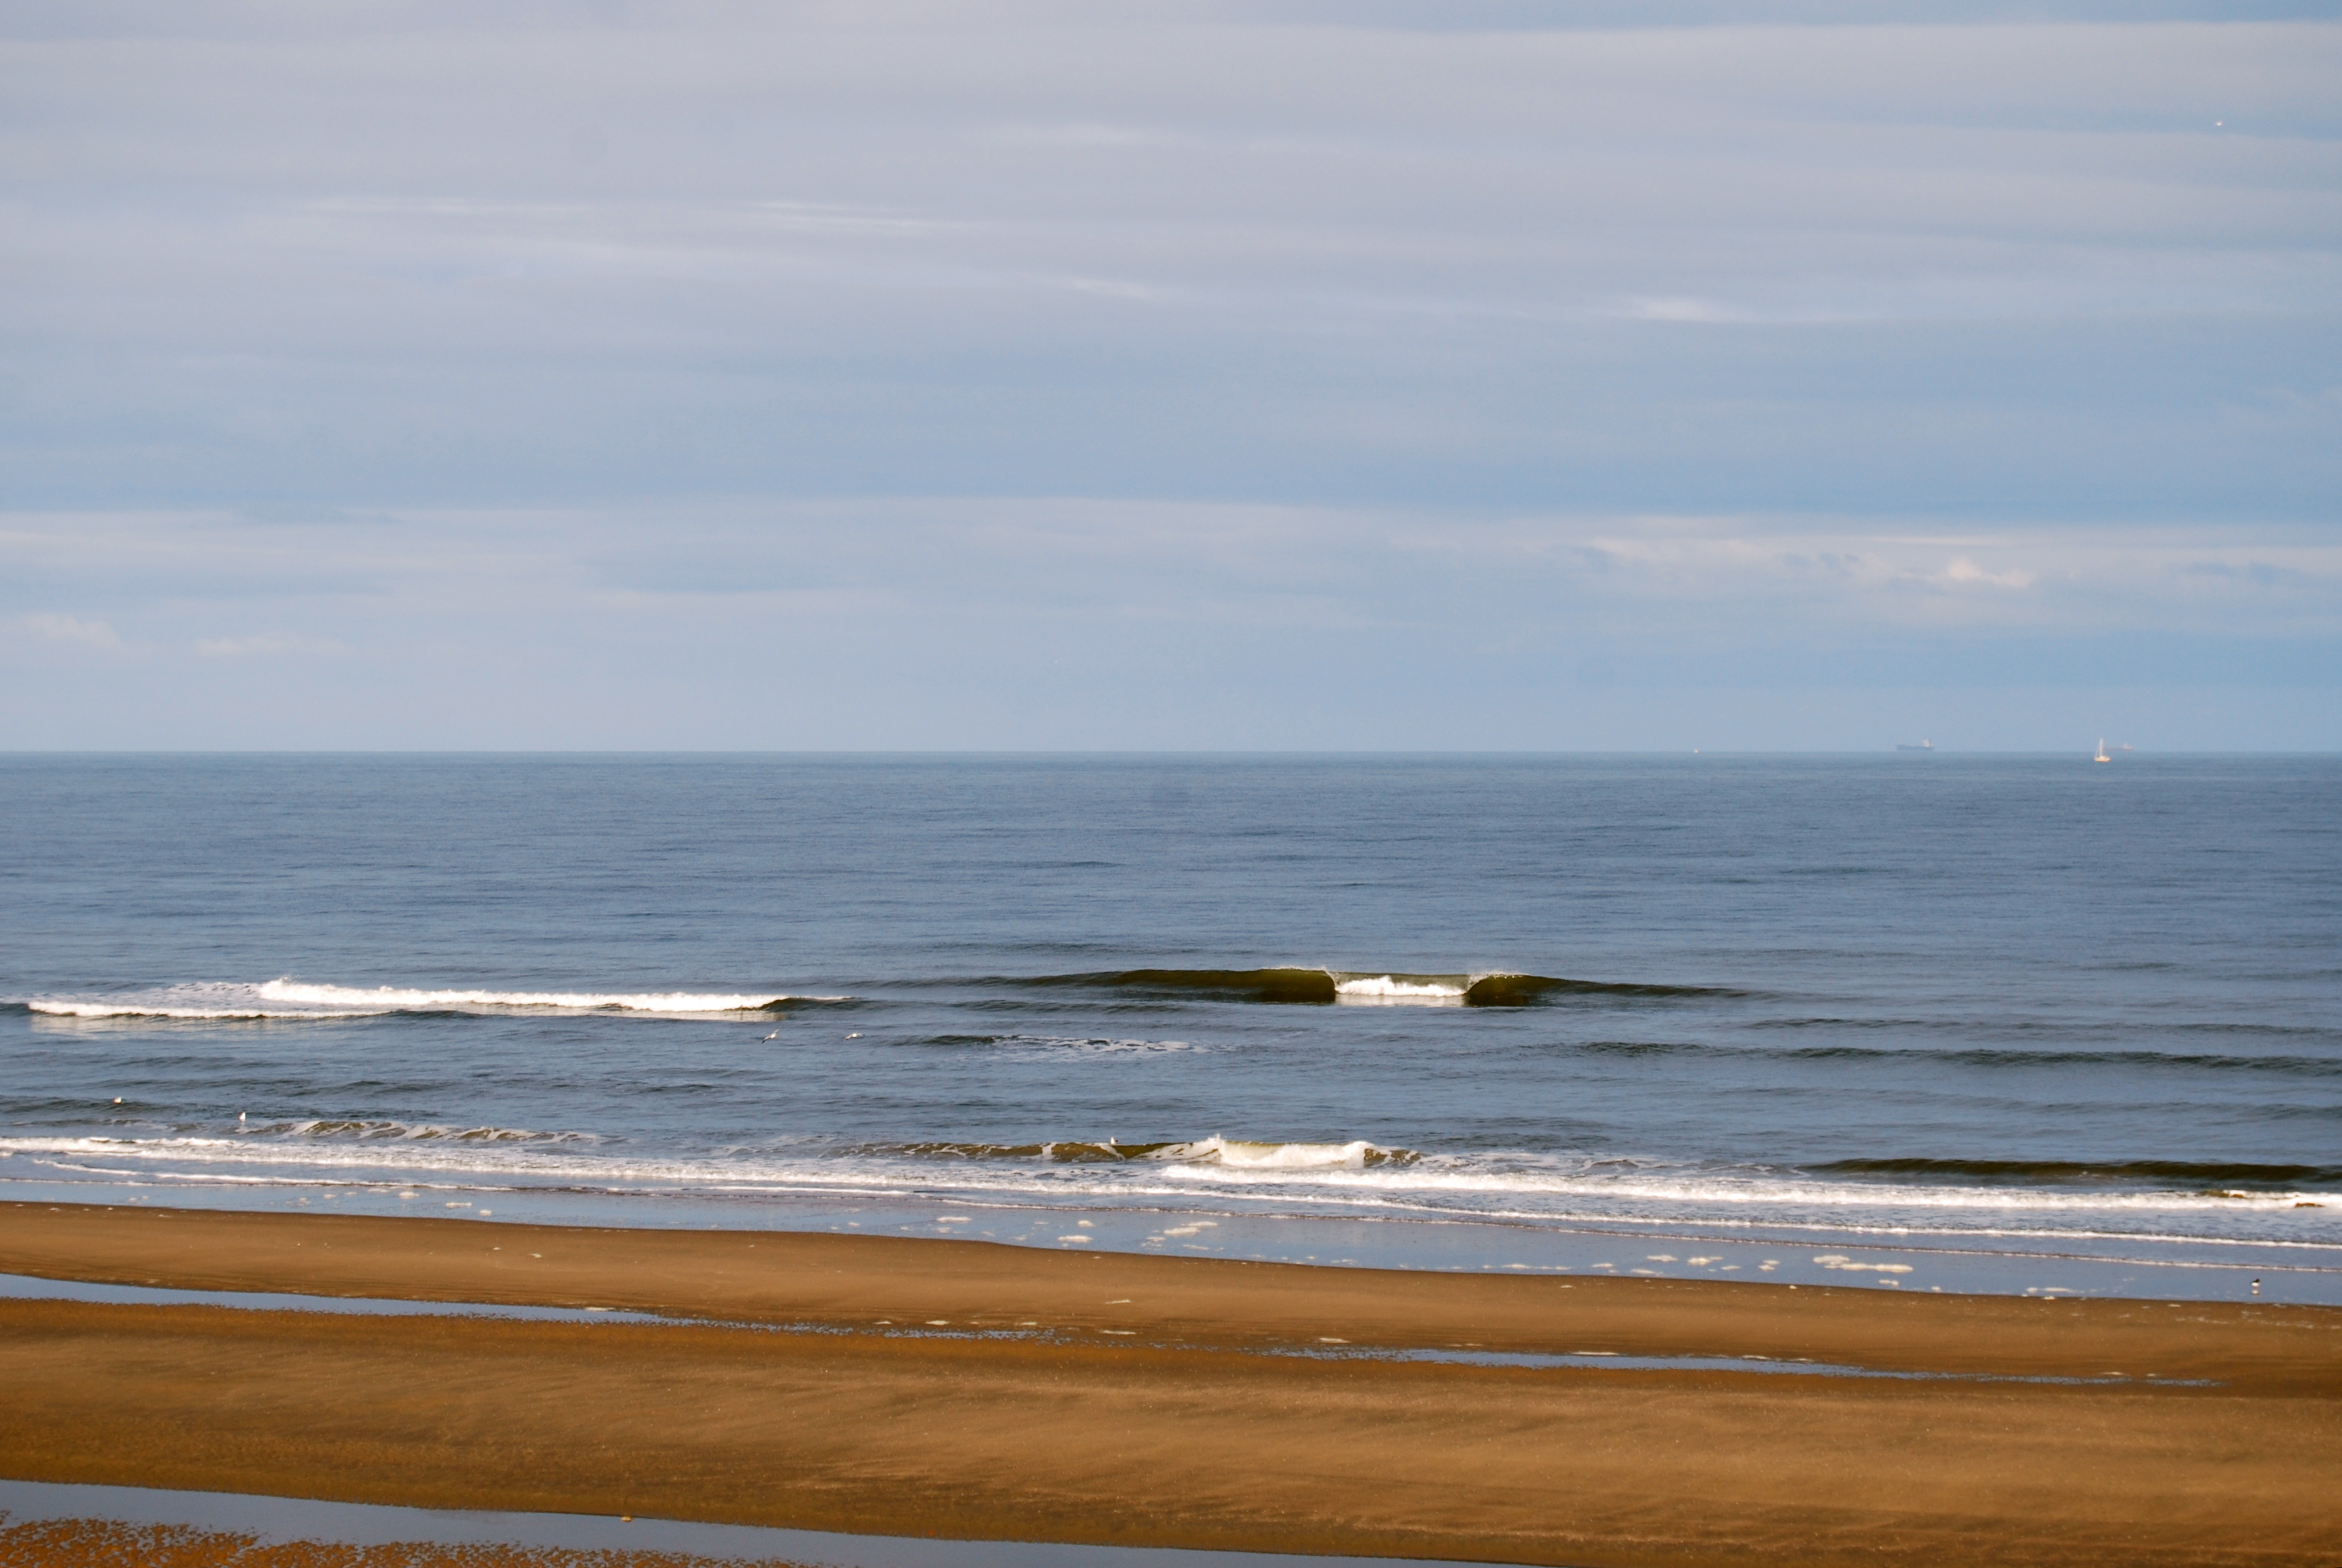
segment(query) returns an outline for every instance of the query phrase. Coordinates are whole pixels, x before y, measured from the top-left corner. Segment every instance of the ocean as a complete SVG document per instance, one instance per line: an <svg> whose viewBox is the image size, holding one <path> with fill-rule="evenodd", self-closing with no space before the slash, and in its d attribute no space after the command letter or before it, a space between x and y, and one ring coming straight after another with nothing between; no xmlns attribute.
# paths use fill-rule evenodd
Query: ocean
<svg viewBox="0 0 2342 1568"><path fill-rule="evenodd" d="M1385 1267L1733 1279L1894 1289L2342 1302L2342 759L2121 755L2104 764L2075 756L14 756L0 758L0 1198L627 1224L834 1230Z"/></svg>

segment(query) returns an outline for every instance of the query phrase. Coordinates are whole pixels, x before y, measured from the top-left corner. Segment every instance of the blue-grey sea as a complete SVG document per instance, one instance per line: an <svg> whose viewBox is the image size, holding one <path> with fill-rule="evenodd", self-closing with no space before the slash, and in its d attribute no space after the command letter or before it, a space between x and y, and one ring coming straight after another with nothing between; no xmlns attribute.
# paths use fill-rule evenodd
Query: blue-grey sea
<svg viewBox="0 0 2342 1568"><path fill-rule="evenodd" d="M1803 1284L2342 1302L2342 758L2090 756L1663 757L0 756L0 1198L427 1214L461 1220L822 1229L1395 1267L1706 1277Z"/></svg>

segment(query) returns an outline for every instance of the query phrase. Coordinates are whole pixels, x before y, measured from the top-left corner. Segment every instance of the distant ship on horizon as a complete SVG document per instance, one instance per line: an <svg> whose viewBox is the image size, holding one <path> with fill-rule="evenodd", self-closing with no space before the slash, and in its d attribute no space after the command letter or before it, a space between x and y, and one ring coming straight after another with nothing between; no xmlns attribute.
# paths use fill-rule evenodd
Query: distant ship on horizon
<svg viewBox="0 0 2342 1568"><path fill-rule="evenodd" d="M1923 739L1917 743L1897 743L1895 749L1900 752L1931 752L1934 749L1931 740Z"/></svg>

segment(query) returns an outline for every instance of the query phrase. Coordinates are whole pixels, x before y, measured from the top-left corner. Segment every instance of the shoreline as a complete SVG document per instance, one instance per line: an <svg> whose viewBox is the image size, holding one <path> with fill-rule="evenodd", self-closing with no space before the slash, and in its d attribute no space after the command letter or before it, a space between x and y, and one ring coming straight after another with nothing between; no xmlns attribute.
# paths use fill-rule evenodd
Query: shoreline
<svg viewBox="0 0 2342 1568"><path fill-rule="evenodd" d="M0 1300L0 1371L24 1419L0 1436L0 1475L414 1505L654 1516L870 1533L1607 1565L1709 1563L2342 1563L2342 1504L2327 1497L2342 1460L2342 1310L2323 1307L1923 1294L1749 1282L1438 1273L1028 1249L976 1241L796 1232L633 1231L425 1218L0 1203L0 1272L150 1287L632 1310L708 1322L579 1323ZM1907 1382L1726 1370L1542 1368L1307 1357L1334 1344L1370 1351L1774 1359L1955 1377ZM1976 1382L1958 1378L2091 1378L2090 1383ZM1024 1338L910 1338L926 1328Z"/></svg>
<svg viewBox="0 0 2342 1568"><path fill-rule="evenodd" d="M0 1206L169 1207L231 1213L303 1211L411 1218L445 1209L499 1222L620 1231L737 1231L993 1240L1057 1251L1073 1227L1095 1251L1433 1272L1731 1280L1819 1286L1856 1284L1944 1293L2342 1304L2342 1241L2297 1238L1975 1232L1861 1231L1792 1221L1734 1227L1691 1216L1673 1221L1581 1218L1560 1225L1462 1214L1426 1215L1199 1204L1064 1205L1014 1202L956 1191L791 1193L786 1201L672 1193L625 1196L395 1182L220 1190L34 1181L0 1182Z"/></svg>

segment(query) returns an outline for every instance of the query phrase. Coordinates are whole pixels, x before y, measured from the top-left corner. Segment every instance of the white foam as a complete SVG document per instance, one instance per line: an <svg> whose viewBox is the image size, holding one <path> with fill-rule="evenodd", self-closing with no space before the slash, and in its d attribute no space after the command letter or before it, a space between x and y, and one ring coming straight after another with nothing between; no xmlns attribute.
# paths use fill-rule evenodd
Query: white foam
<svg viewBox="0 0 2342 1568"><path fill-rule="evenodd" d="M530 991L401 987L360 988L296 981L287 977L261 983L201 982L164 988L153 991L105 997L45 997L30 999L25 1005L35 1014L85 1019L136 1018L214 1020L343 1019L408 1011L535 1010L694 1016L756 1011L796 1001L839 1001L848 998L766 993Z"/></svg>
<svg viewBox="0 0 2342 1568"><path fill-rule="evenodd" d="M577 1010L617 1010L669 1013L691 1013L753 1010L792 1000L844 1000L796 998L773 994L723 994L676 992L553 992L380 987L370 990L278 979L255 988L264 1000L338 1008L366 1007L410 1010L472 1007L536 1008Z"/></svg>
<svg viewBox="0 0 2342 1568"><path fill-rule="evenodd" d="M1913 1271L1913 1267L1907 1264L1889 1262L1866 1262L1855 1261L1844 1254L1825 1254L1814 1258L1814 1262L1827 1270L1856 1272L1867 1271L1887 1274L1906 1274Z"/></svg>
<svg viewBox="0 0 2342 1568"><path fill-rule="evenodd" d="M1698 1172L1657 1172L1618 1175L1537 1167L1519 1156L1519 1168L1505 1169L1481 1160L1426 1159L1416 1163L1364 1169L1365 1161L1295 1161L1286 1170L1265 1170L1246 1160L1191 1163L1165 1173L1174 1179L1237 1185L1285 1182L1410 1195L1546 1197L1636 1201L1659 1205L1699 1204L1770 1209L1787 1206L1827 1209L1920 1210L1934 1209L2051 1211L2288 1209L2309 1194L2287 1191L2234 1195L2180 1190L2106 1191L1823 1181Z"/></svg>
<svg viewBox="0 0 2342 1568"><path fill-rule="evenodd" d="M117 1180L228 1186L325 1180L433 1181L467 1191L556 1185L617 1194L682 1189L706 1194L959 1195L959 1201L1086 1201L1119 1204L1191 1201L1205 1190L1250 1211L1300 1202L1398 1216L1537 1224L1636 1221L1733 1228L1795 1228L1822 1237L1895 1238L1898 1245L1925 1245L1920 1238L2067 1238L2221 1244L2246 1214L2279 1218L2284 1228L2250 1244L2321 1249L2342 1243L2325 1210L2312 1221L2292 1210L2300 1194L2275 1191L2239 1201L2177 1191L2095 1192L1827 1182L1729 1173L1652 1170L1615 1177L1522 1155L1432 1156L1415 1165L1376 1164L1373 1143L1269 1143L1212 1138L1168 1146L1137 1161L1069 1166L1044 1161L952 1161L838 1151L820 1140L791 1140L767 1148L658 1153L581 1134L398 1123L293 1121L225 1136L0 1138L13 1180Z"/></svg>
<svg viewBox="0 0 2342 1568"><path fill-rule="evenodd" d="M1466 978L1397 976L1386 974L1336 976L1335 989L1337 1000L1370 1002L1399 1002L1461 1004L1469 986Z"/></svg>
<svg viewBox="0 0 2342 1568"><path fill-rule="evenodd" d="M1341 1143L1279 1143L1233 1141L1216 1137L1175 1145L1157 1152L1157 1159L1216 1165L1232 1169L1268 1171L1286 1171L1336 1168L1364 1169L1370 1157L1382 1151L1365 1140Z"/></svg>

